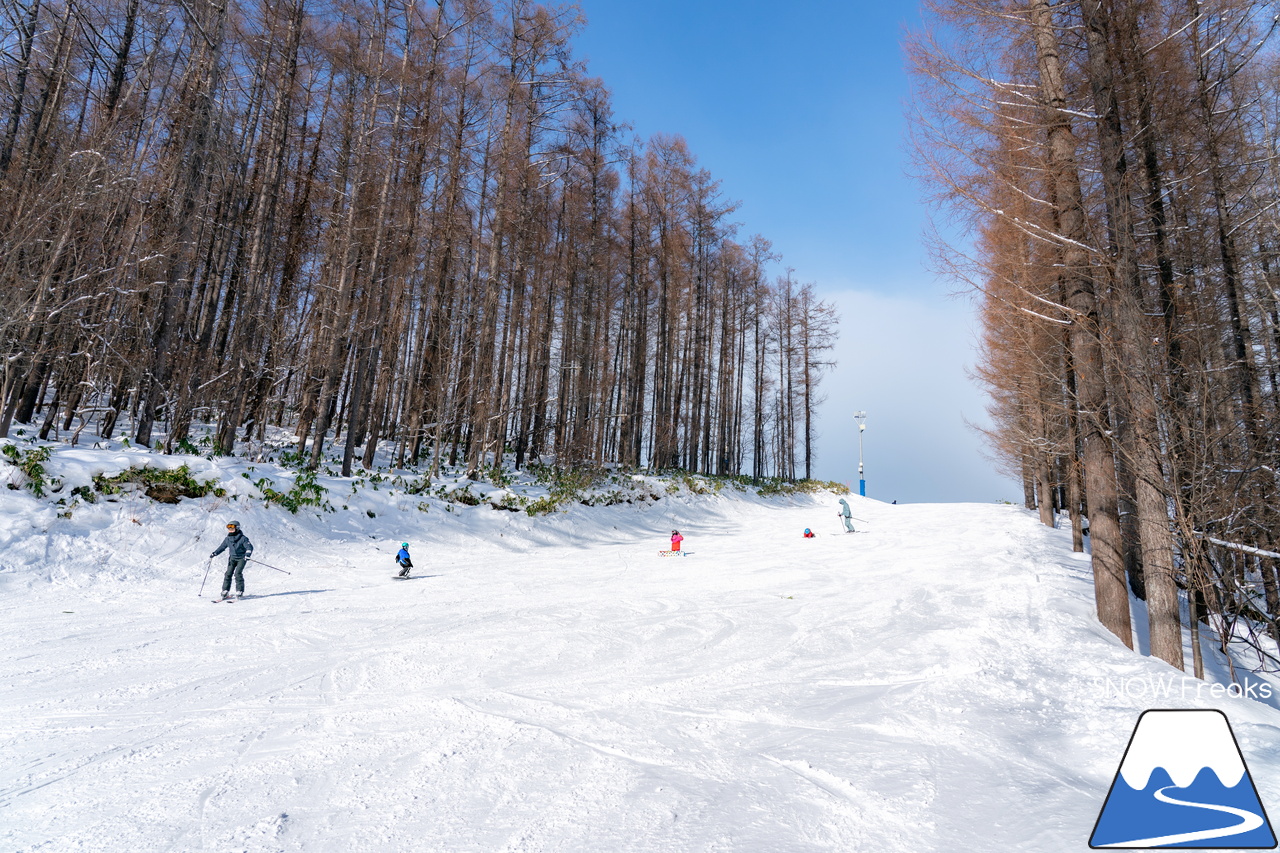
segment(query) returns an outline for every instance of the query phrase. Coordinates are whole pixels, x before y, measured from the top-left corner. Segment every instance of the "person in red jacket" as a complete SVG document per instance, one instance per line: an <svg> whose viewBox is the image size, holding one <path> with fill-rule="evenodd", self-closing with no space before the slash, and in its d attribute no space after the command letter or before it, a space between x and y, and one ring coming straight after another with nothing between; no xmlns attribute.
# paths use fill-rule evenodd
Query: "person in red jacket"
<svg viewBox="0 0 1280 853"><path fill-rule="evenodd" d="M671 538L671 550L676 552L680 551L680 544L684 538L677 530L673 530Z"/></svg>

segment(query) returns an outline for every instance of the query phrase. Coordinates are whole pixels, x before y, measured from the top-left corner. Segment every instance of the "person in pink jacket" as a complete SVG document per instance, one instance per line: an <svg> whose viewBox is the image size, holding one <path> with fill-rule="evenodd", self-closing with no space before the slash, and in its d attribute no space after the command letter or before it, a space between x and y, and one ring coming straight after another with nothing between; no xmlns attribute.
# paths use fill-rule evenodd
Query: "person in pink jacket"
<svg viewBox="0 0 1280 853"><path fill-rule="evenodd" d="M680 551L680 544L684 538L677 530L673 530L671 538L671 550L676 552Z"/></svg>

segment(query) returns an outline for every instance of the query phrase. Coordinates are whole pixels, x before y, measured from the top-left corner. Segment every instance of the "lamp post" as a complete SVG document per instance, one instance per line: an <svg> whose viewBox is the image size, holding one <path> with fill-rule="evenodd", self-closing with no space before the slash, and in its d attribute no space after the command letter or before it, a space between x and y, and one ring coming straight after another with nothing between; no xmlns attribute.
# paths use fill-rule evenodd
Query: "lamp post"
<svg viewBox="0 0 1280 853"><path fill-rule="evenodd" d="M866 411L859 411L854 413L854 417L859 425L859 463L858 467L859 479L859 493L861 497L866 495L865 485L863 455L863 434L865 430L865 425Z"/></svg>

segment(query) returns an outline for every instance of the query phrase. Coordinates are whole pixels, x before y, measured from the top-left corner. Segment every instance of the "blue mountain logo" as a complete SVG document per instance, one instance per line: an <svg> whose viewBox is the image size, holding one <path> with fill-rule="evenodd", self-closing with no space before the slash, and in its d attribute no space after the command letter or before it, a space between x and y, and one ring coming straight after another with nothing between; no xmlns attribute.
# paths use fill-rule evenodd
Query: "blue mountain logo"
<svg viewBox="0 0 1280 853"><path fill-rule="evenodd" d="M1226 716L1218 710L1148 710L1140 716L1090 839L1090 848L1274 849L1278 844Z"/></svg>

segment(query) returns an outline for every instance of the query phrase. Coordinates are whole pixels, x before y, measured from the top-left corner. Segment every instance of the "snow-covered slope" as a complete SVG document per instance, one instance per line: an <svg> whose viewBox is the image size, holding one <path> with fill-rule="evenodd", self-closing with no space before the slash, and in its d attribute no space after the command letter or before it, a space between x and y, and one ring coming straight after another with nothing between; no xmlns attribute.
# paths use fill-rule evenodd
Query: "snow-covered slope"
<svg viewBox="0 0 1280 853"><path fill-rule="evenodd" d="M0 850L17 851L861 851L1083 851L1138 714L1147 707L1217 707L1228 713L1264 803L1280 804L1280 713L1268 702L1220 696L1119 644L1093 620L1087 560L1070 552L1069 537L1011 506L890 505L849 497L864 533L840 535L834 495L766 500L739 495L670 497L655 503L574 509L541 518L480 507L448 512L389 504L317 516L208 497L167 507L136 495L77 509L70 520L23 492L0 491ZM209 605L222 577L220 557L198 597L209 554L231 515L241 521L261 560L290 574L251 564L246 601ZM392 557L401 540L411 542L416 577L395 582ZM685 533L685 558L659 557L673 526Z"/></svg>

